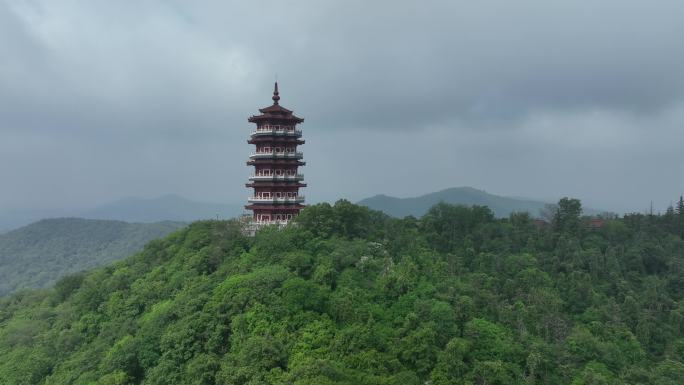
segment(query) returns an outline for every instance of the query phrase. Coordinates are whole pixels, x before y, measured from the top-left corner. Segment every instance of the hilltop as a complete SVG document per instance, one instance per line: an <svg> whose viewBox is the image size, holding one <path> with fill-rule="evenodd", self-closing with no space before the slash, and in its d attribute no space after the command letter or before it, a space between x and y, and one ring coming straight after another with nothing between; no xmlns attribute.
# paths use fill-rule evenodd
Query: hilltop
<svg viewBox="0 0 684 385"><path fill-rule="evenodd" d="M101 266L130 255L140 250L150 240L161 237L186 225L179 222L162 222L145 224L139 223L127 223L119 221L91 220L76 218L59 218L42 220L16 230L0 235L0 296L22 288L43 288L51 286L58 279L68 274Z"/></svg>
<svg viewBox="0 0 684 385"><path fill-rule="evenodd" d="M508 217L512 212L527 212L534 216L538 216L540 212L549 203L530 199L514 198L495 195L470 187L455 187L411 198L398 198L381 194L361 200L357 204L381 211L392 216L400 218L410 215L416 217L422 216L433 206L441 202L471 206L476 205L489 207L498 218Z"/></svg>
<svg viewBox="0 0 684 385"><path fill-rule="evenodd" d="M437 205L420 219L396 219L347 202L314 205L303 210L294 227L262 229L254 238L243 237L238 221L202 221L147 245L140 253L102 268L61 279L52 290L24 291L0 301L0 384L201 384L394 385L501 384L679 384L684 375L684 213L661 216L632 215L607 221L601 229L589 229L580 217L579 201L563 200L551 226L540 228L525 213L498 220L488 208Z"/></svg>

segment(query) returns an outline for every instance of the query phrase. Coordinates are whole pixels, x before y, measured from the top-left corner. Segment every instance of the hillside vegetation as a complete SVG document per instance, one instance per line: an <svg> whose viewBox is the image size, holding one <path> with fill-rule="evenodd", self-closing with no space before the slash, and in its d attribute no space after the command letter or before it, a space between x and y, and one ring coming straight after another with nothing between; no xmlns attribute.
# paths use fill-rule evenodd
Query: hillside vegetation
<svg viewBox="0 0 684 385"><path fill-rule="evenodd" d="M56 280L68 274L101 266L140 251L145 244L153 239L161 237L186 225L178 222L164 222L145 224L103 220L90 220L75 218L59 218L42 220L22 228L0 235L0 297L21 288L43 288L53 285Z"/></svg>
<svg viewBox="0 0 684 385"><path fill-rule="evenodd" d="M562 199L551 226L537 227L526 213L497 220L488 208L436 205L422 219L396 219L344 201L312 206L301 212L297 225L282 230L264 229L253 238L243 237L238 222L200 221L161 240L152 241L140 253L102 269L65 277L52 290L20 292L0 302L0 384L196 384L287 384L308 385L343 384L443 385L450 384L681 384L684 377L684 212L656 216L632 215L607 221L601 229L590 230L581 218L578 200Z"/></svg>

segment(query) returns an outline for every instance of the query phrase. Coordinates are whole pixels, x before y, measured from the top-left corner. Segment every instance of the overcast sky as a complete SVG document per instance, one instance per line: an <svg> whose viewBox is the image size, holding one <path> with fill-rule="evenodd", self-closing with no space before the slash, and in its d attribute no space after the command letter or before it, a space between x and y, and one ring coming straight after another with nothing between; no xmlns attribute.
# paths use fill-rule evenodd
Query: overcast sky
<svg viewBox="0 0 684 385"><path fill-rule="evenodd" d="M454 186L473 186L497 194L554 200L562 196L580 197L586 205L618 211L645 210L651 201L661 210L684 191L684 4L681 0L637 1L624 0L340 1L116 1L0 0L0 208L87 207L129 196L151 197L171 193L202 201L241 202L250 194L244 185L250 170L244 163L251 149L246 140L252 128L246 119L271 103L272 83L277 72L283 105L304 118L306 194L308 201L356 200L381 193L405 198Z"/></svg>

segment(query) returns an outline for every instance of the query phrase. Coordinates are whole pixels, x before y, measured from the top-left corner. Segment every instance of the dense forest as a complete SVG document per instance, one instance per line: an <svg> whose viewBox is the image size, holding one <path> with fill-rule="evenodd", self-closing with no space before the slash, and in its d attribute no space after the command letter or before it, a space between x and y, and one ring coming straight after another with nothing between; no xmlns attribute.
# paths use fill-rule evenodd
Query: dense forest
<svg viewBox="0 0 684 385"><path fill-rule="evenodd" d="M192 384L280 384L313 385L338 384L436 385L457 384L638 384L677 385L684 381L684 203L662 215L633 214L592 223L581 215L580 201L563 198L555 208L550 223L542 223L523 213L497 220L489 208L438 204L422 217L397 219L344 201L307 207L294 225L284 229L264 228L254 237L244 237L238 221L202 221L148 244L141 253L100 269L63 278L51 290L19 292L0 301L0 384Z"/></svg>
<svg viewBox="0 0 684 385"><path fill-rule="evenodd" d="M187 225L181 222L131 223L109 220L96 220L77 218L55 218L42 220L4 234L0 234L0 296L24 288L45 288L51 286L60 278L69 274L102 266L140 251L147 242L165 235Z"/></svg>

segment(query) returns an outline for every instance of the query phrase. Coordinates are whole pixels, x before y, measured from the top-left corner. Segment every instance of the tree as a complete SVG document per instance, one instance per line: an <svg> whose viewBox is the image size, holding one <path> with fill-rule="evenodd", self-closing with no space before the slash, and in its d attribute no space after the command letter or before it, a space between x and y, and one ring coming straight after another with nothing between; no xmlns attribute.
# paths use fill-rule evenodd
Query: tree
<svg viewBox="0 0 684 385"><path fill-rule="evenodd" d="M539 210L539 215L541 219L549 223L553 223L555 215L558 210L558 205L556 204L552 204L548 203L550 204L545 204L544 207Z"/></svg>
<svg viewBox="0 0 684 385"><path fill-rule="evenodd" d="M423 217L421 221L421 229L426 236L427 240L433 247L442 252L453 251L456 246L461 245L464 238L468 235L473 233L477 228L494 220L493 212L487 206L475 206L469 207L461 205L453 205L441 202L431 208Z"/></svg>
<svg viewBox="0 0 684 385"><path fill-rule="evenodd" d="M574 233L579 230L580 220L580 216L582 212L581 200L564 197L558 203L558 207L554 216L554 225L557 231L570 233Z"/></svg>
<svg viewBox="0 0 684 385"><path fill-rule="evenodd" d="M674 221L674 226L675 230L674 232L684 238L684 196L680 196L678 203L677 201L676 209L677 215Z"/></svg>

